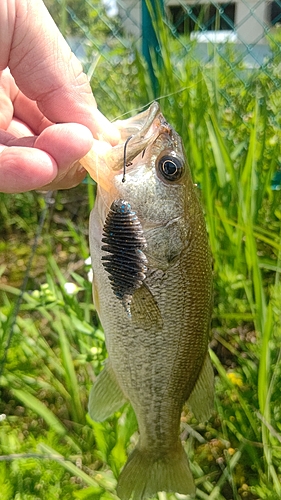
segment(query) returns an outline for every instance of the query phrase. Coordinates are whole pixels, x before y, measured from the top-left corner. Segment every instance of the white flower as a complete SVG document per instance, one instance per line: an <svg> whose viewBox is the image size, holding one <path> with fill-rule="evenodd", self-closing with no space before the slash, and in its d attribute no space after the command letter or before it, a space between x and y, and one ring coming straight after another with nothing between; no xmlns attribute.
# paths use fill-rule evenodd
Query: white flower
<svg viewBox="0 0 281 500"><path fill-rule="evenodd" d="M91 268L87 274L88 280L91 284L93 281L93 271Z"/></svg>
<svg viewBox="0 0 281 500"><path fill-rule="evenodd" d="M64 285L64 288L67 294L70 295L75 295L82 288L80 288L74 283L70 282L66 282Z"/></svg>

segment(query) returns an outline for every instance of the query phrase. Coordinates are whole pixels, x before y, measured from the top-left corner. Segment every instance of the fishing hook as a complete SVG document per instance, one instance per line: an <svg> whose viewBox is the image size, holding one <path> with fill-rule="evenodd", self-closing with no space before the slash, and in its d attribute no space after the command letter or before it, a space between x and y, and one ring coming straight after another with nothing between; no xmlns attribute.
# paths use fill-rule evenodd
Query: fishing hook
<svg viewBox="0 0 281 500"><path fill-rule="evenodd" d="M127 146L129 141L132 139L133 135L130 135L126 140L124 146L124 158L123 169L123 173L122 182L124 183L126 179L125 180L126 171L126 167L129 165L126 162Z"/></svg>

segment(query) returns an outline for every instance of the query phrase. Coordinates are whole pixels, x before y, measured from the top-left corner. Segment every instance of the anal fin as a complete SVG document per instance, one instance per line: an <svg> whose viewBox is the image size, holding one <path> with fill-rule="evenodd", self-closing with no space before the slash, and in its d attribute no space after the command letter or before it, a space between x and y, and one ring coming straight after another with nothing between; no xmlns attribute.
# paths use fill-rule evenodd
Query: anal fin
<svg viewBox="0 0 281 500"><path fill-rule="evenodd" d="M127 400L122 391L117 381L113 370L109 362L107 361L103 370L98 376L90 392L88 409L91 419L98 422L105 420L121 407Z"/></svg>
<svg viewBox="0 0 281 500"><path fill-rule="evenodd" d="M213 409L214 403L214 373L209 354L207 354L200 373L199 377L189 398L186 404L191 407L192 411L199 422L204 422L208 420L210 416Z"/></svg>

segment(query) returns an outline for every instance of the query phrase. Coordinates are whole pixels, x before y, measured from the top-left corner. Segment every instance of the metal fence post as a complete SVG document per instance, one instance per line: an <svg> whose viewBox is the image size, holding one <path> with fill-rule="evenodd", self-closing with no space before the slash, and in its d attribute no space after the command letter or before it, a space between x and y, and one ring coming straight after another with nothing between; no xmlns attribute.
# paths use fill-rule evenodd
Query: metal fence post
<svg viewBox="0 0 281 500"><path fill-rule="evenodd" d="M147 6L147 0L142 0L142 52L145 59L147 63L150 77L155 98L157 98L159 89L158 83L155 74L152 61L153 59L157 65L161 65L161 59L160 50L155 30L151 16ZM151 9L157 20L157 12L160 12L164 14L164 5L163 0L150 1Z"/></svg>

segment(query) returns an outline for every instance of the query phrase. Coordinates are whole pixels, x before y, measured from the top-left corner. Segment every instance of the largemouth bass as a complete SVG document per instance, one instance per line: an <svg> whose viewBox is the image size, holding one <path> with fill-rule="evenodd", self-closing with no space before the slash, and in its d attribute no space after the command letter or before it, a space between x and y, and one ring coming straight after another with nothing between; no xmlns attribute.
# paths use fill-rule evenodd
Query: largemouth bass
<svg viewBox="0 0 281 500"><path fill-rule="evenodd" d="M90 218L90 242L93 270L93 297L105 334L108 357L104 369L97 378L90 393L89 414L94 421L102 421L120 408L127 400L131 403L137 418L139 429L139 441L119 476L117 494L122 500L147 498L160 491L194 494L195 488L188 461L179 437L181 411L186 401L198 420L208 420L213 404L213 373L208 353L208 341L212 303L212 278L211 259L203 214L192 179L180 137L165 120L157 103L153 103L147 111L127 120L115 122L121 133L121 144L112 148L104 155L102 172L98 172L96 158L85 157L81 162L99 182L97 199ZM124 161L127 165L125 175L123 171Z"/></svg>

